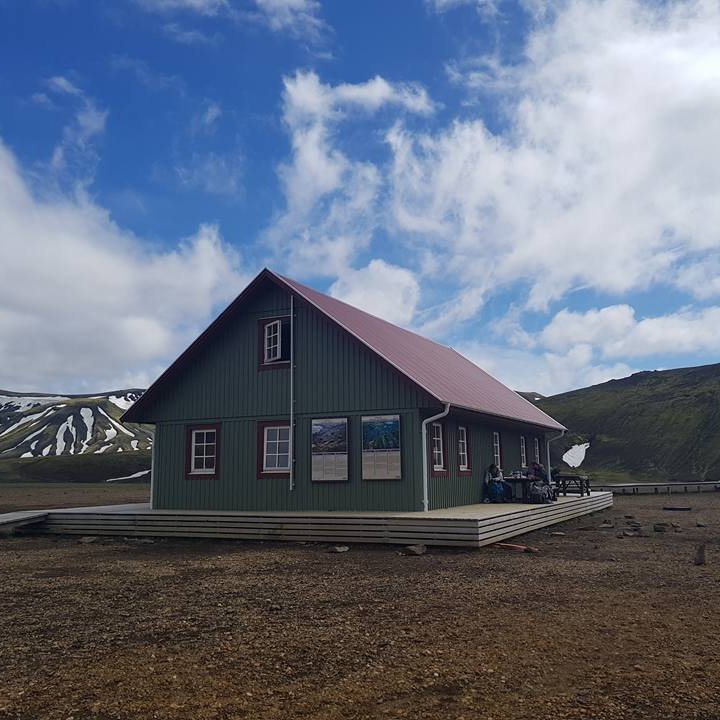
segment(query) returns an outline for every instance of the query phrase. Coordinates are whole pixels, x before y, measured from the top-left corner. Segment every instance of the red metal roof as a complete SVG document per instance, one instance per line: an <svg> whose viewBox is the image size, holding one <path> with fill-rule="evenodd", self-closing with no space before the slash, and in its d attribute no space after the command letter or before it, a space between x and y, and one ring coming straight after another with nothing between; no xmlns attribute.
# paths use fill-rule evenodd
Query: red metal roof
<svg viewBox="0 0 720 720"><path fill-rule="evenodd" d="M338 324L377 354L441 402L457 407L497 416L523 421L551 429L564 430L564 426L451 348L437 343L379 318L283 276L267 271L270 276L286 286Z"/></svg>

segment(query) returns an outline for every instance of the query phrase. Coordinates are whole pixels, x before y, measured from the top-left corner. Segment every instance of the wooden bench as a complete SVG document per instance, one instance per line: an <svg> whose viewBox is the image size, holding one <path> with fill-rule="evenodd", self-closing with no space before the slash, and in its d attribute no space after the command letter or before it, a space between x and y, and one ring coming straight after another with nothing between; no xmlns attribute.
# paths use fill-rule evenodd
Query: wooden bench
<svg viewBox="0 0 720 720"><path fill-rule="evenodd" d="M572 492L577 491L582 496L586 495L590 496L590 478L586 475L560 473L553 476L555 484L556 493L566 496L569 490Z"/></svg>

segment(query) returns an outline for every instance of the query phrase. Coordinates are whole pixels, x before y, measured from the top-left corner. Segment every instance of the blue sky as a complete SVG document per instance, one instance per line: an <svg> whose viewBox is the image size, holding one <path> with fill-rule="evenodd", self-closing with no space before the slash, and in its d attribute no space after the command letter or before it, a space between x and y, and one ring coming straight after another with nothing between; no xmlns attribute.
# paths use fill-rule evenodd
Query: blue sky
<svg viewBox="0 0 720 720"><path fill-rule="evenodd" d="M633 0L503 2L468 0L321 2L310 0L23 0L0 0L0 385L9 390L88 392L150 383L264 265L454 347L514 388L553 394L642 370L718 362L720 310L720 11L716 2L644 3Z"/></svg>

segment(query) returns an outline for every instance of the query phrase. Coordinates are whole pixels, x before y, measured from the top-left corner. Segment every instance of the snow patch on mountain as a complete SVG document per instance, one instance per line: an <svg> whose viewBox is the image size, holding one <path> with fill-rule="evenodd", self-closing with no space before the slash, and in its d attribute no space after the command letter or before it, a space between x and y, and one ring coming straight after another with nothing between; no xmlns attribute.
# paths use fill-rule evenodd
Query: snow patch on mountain
<svg viewBox="0 0 720 720"><path fill-rule="evenodd" d="M136 398L134 398L130 395L120 396L112 395L107 399L119 408L124 411L128 410L134 403Z"/></svg>
<svg viewBox="0 0 720 720"><path fill-rule="evenodd" d="M119 431L131 437L135 437L134 433L133 433L123 426L111 418L102 408L98 407L98 411L107 418L110 423L114 427Z"/></svg>
<svg viewBox="0 0 720 720"><path fill-rule="evenodd" d="M15 412L23 412L33 407L51 404L61 401L65 401L70 398L63 396L18 396L0 395L0 412L12 411Z"/></svg>
<svg viewBox="0 0 720 720"><path fill-rule="evenodd" d="M72 443L69 444L69 454L74 454L75 444L77 440L77 432L74 426L72 414L66 420L58 429L56 436L56 455L62 455L64 451L66 443L65 438L66 432L69 431L72 437Z"/></svg>
<svg viewBox="0 0 720 720"><path fill-rule="evenodd" d="M92 410L86 407L80 408L80 413L87 429L86 438L82 441L82 445L80 450L80 454L84 453L88 448L88 446L92 438L93 427L95 419Z"/></svg>
<svg viewBox="0 0 720 720"><path fill-rule="evenodd" d="M0 433L0 437L7 435L11 432L24 425L32 422L49 412L49 409L35 414L28 415L23 417L17 422L11 426Z"/></svg>
<svg viewBox="0 0 720 720"><path fill-rule="evenodd" d="M112 478L107 479L106 482L111 482L123 480L127 480L141 477L148 474L152 471L150 469L146 470L140 471L130 475L120 477Z"/></svg>

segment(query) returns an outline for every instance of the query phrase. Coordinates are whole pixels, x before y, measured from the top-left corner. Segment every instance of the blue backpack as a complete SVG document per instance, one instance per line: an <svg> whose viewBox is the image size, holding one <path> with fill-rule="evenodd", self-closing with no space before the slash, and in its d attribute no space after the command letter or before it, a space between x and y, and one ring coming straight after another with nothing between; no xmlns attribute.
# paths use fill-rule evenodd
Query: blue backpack
<svg viewBox="0 0 720 720"><path fill-rule="evenodd" d="M495 501L504 499L504 488L501 482L497 482L491 478L487 484L488 499L491 501Z"/></svg>

